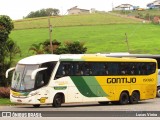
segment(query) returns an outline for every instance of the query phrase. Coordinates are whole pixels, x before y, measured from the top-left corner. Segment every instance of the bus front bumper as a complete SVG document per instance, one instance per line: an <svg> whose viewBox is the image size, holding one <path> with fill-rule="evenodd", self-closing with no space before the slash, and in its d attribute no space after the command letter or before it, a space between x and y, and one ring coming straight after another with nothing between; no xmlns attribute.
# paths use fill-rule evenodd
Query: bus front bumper
<svg viewBox="0 0 160 120"><path fill-rule="evenodd" d="M35 99L37 98L33 96L31 97L20 97L10 96L10 100L12 103L21 104L32 104L30 105L37 104L43 104L39 101L41 100Z"/></svg>

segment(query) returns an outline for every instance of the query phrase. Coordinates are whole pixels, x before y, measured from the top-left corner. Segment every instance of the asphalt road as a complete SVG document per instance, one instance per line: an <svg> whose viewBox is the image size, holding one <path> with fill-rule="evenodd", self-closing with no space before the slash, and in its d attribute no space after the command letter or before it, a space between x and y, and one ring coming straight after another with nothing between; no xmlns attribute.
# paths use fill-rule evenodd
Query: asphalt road
<svg viewBox="0 0 160 120"><path fill-rule="evenodd" d="M110 104L106 105L100 105L100 104L96 102L88 103L80 103L64 104L59 108L55 108L50 105L42 105L38 108L33 108L32 105L25 105L7 106L0 106L0 111L160 111L160 98L157 98L153 99L141 101L137 104L119 105Z"/></svg>
<svg viewBox="0 0 160 120"><path fill-rule="evenodd" d="M58 117L57 120L65 119L70 120L74 118L74 120L81 120L82 116L84 120L85 119L92 119L89 117L93 117L93 120L98 118L99 120L103 119L104 118L99 116L103 116L108 118L111 117L111 119L122 119L120 118L124 117L124 119L129 119L129 120L134 116L136 120L141 119L143 117L147 119L155 117L153 118L156 119L160 119L160 98L156 98L154 99L153 99L141 101L137 104L119 105L110 104L106 105L101 105L96 102L88 103L80 103L64 104L59 108L54 108L50 105L43 105L39 107L41 108L34 108L30 105L26 105L6 106L0 106L0 111L1 113L5 111L19 112L21 113L23 112L36 113L34 112L39 113L43 112L42 115L44 117L49 117L46 119L51 119L54 115L54 119L56 117ZM150 113L154 116L147 116L148 113ZM142 115L146 114L146 116L137 116L138 113L138 115ZM24 117L24 119L22 120L28 119ZM42 118L38 120L45 119L43 118ZM130 113L132 117L129 116ZM121 117L119 117L115 116L117 115ZM2 118L7 119L9 118L4 118L4 117ZM89 116L86 115L90 114L89 115ZM72 117L71 118L71 119L68 118ZM157 117L156 115L157 113ZM1 118L1 114L0 116ZM73 118L72 116L73 114Z"/></svg>

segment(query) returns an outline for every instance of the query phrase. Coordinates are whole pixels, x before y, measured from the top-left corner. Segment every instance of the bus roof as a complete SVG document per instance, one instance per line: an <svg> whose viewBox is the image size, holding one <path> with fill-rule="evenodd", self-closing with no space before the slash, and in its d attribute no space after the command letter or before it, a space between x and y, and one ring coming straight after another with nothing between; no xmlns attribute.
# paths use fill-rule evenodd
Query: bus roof
<svg viewBox="0 0 160 120"><path fill-rule="evenodd" d="M81 57L85 55L81 54L64 54L60 55L50 54L39 54L41 55L36 55L28 57L25 58L19 61L18 64L40 64L53 61L65 60L68 59L68 60L71 59L81 59Z"/></svg>
<svg viewBox="0 0 160 120"><path fill-rule="evenodd" d="M123 53L124 54L118 53L112 53L108 54L104 54L108 57L132 57L145 58L160 58L160 55L148 54L133 54L125 53L127 54Z"/></svg>
<svg viewBox="0 0 160 120"><path fill-rule="evenodd" d="M48 54L42 54L40 55L36 55L25 58L19 61L18 64L40 64L53 61L118 61L116 62L121 61L134 61L132 62L144 61L144 63L147 59L147 62L152 61L153 63L154 59L144 58L136 58L129 56L120 58L105 56L100 54L96 55L98 54L64 54L60 55Z"/></svg>
<svg viewBox="0 0 160 120"><path fill-rule="evenodd" d="M18 64L41 64L46 62L57 61L59 60L59 55L47 54L43 54L39 55L36 55L28 57L25 58L19 61Z"/></svg>

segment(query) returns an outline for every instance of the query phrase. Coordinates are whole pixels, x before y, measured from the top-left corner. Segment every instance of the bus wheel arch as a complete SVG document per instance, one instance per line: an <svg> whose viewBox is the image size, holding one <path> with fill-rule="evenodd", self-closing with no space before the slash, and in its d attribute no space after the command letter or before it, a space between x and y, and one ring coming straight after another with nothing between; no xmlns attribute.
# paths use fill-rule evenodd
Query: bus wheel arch
<svg viewBox="0 0 160 120"><path fill-rule="evenodd" d="M136 91L133 91L130 97L129 103L130 102L131 104L135 104L139 102L138 101L140 100L140 92L138 90L134 90Z"/></svg>
<svg viewBox="0 0 160 120"><path fill-rule="evenodd" d="M129 92L127 91L122 91L120 95L119 102L121 105L124 105L128 104L129 100Z"/></svg>
<svg viewBox="0 0 160 120"><path fill-rule="evenodd" d="M56 93L53 99L52 107L53 106L54 107L60 107L61 105L61 104L65 102L65 97L63 93Z"/></svg>

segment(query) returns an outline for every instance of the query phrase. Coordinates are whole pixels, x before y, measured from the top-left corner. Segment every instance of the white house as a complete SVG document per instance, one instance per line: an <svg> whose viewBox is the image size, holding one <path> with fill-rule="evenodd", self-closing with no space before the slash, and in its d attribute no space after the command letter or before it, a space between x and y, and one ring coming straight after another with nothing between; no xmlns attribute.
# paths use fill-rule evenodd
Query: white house
<svg viewBox="0 0 160 120"><path fill-rule="evenodd" d="M113 9L114 10L129 10L133 9L133 5L129 4L122 4L118 6Z"/></svg>
<svg viewBox="0 0 160 120"><path fill-rule="evenodd" d="M160 8L160 0L156 0L156 1L151 2L153 3L148 3L147 6L148 7L151 9L154 8Z"/></svg>
<svg viewBox="0 0 160 120"><path fill-rule="evenodd" d="M81 9L76 6L74 7L73 7L69 9L68 8L68 13L69 15L80 14L85 14L90 13L90 10L85 9Z"/></svg>

